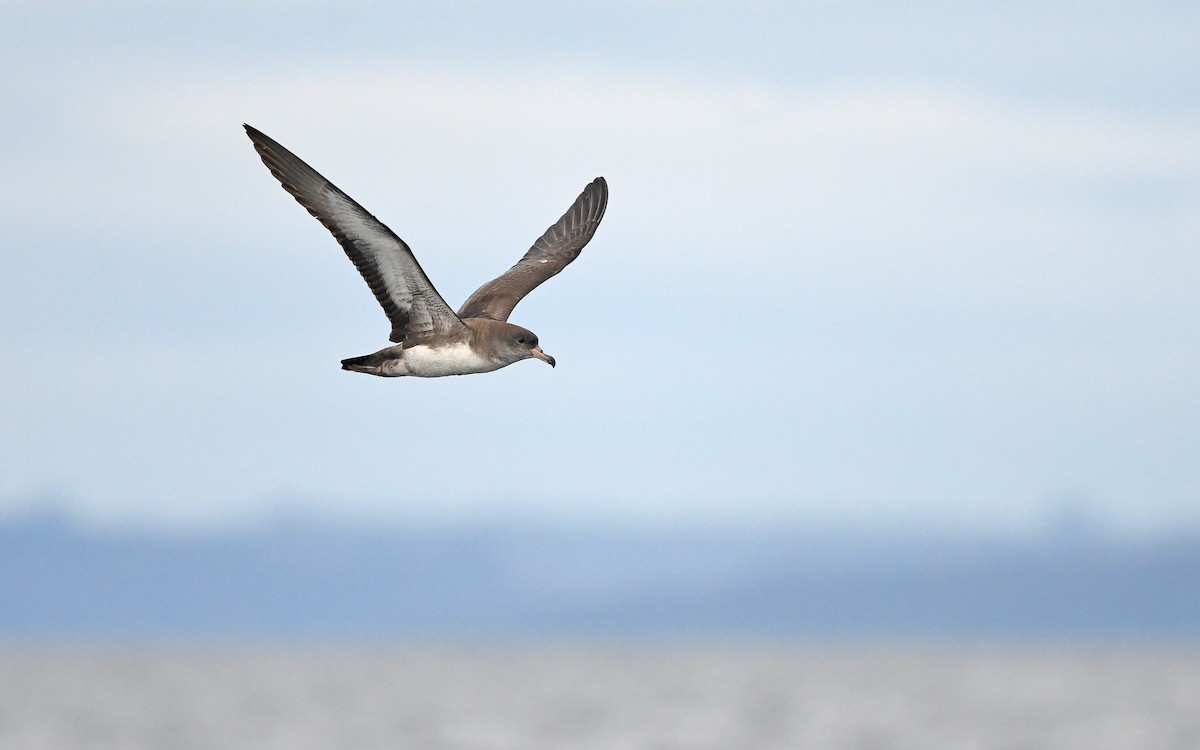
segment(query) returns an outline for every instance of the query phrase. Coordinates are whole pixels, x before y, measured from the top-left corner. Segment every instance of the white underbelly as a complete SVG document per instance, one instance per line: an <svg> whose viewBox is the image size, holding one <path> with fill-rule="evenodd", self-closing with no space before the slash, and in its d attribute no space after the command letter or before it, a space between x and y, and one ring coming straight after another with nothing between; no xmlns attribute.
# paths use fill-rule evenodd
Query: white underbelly
<svg viewBox="0 0 1200 750"><path fill-rule="evenodd" d="M502 364L478 356L465 342L436 348L424 345L412 346L404 350L403 361L409 375L419 377L432 377L487 372L498 369Z"/></svg>

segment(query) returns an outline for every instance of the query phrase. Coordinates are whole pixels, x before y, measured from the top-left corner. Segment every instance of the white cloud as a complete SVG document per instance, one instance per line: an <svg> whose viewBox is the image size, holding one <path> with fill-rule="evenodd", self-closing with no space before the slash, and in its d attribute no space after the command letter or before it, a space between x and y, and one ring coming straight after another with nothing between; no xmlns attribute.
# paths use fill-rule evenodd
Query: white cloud
<svg viewBox="0 0 1200 750"><path fill-rule="evenodd" d="M961 287L973 295L1042 294L1036 275L1061 286L1082 263L1091 267L1070 286L1104 278L1090 293L1111 295L1135 249L1141 262L1165 274L1175 263L1197 271L1189 246L1200 221L1200 124L1187 118L1139 118L1100 112L1058 111L979 97L965 92L901 86L805 90L737 80L704 81L580 68L490 69L325 65L303 69L193 69L104 78L84 101L73 125L79 141L28 157L0 209L10 221L79 221L135 228L142 235L279 236L301 236L292 206L263 201L271 185L239 130L244 119L280 139L399 229L424 258L439 247L463 248L470 267L492 261L496 245L520 250L588 178L604 173L614 188L608 231L642 247L639 263L721 265L732 251L740 258L889 294ZM1167 194L1150 219L1137 212L1160 192Z"/></svg>
<svg viewBox="0 0 1200 750"><path fill-rule="evenodd" d="M405 66L333 67L324 64L307 69L194 69L123 75L109 70L80 105L74 126L81 142L111 150L129 170L150 178L155 167L185 167L183 176L164 171L143 190L150 196L184 190L196 215L206 214L205 195L189 192L229 181L227 157L242 119L278 136L329 171L362 170L368 179L459 191L501 180L500 201L512 186L541 185L547 177L592 168L630 174L629 189L648 184L670 197L672 186L719 208L725 206L763 218L757 207L788 208L859 221L864 207L886 212L890 207L872 197L975 200L961 179L979 182L1102 179L1133 175L1170 179L1200 172L1200 124L1190 119L1139 119L1097 112L1062 112L992 100L957 91L898 87L815 90L779 88L753 82L684 80L583 68L483 70ZM57 184L68 186L67 169L89 185L122 178L122 170L102 152L54 164L64 145L57 143L53 152L40 152ZM138 211L117 191L93 196L105 212ZM221 179L192 186L185 177L202 177L206 169ZM42 212L59 205L45 199ZM704 214L714 224L724 214Z"/></svg>

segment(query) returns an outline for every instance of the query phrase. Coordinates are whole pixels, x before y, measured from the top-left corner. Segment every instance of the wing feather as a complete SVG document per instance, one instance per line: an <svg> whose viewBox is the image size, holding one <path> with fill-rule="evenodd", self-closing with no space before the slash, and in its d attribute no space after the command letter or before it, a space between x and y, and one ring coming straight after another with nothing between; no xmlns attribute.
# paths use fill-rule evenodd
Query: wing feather
<svg viewBox="0 0 1200 750"><path fill-rule="evenodd" d="M264 163L286 190L333 234L374 294L392 325L390 340L397 343L412 333L442 333L465 326L443 299L425 274L407 244L365 209L287 149L251 126L243 125Z"/></svg>
<svg viewBox="0 0 1200 750"><path fill-rule="evenodd" d="M519 301L536 287L560 272L577 257L592 237L606 209L608 194L607 184L603 177L598 177L586 187L566 213L539 238L521 260L502 275L483 285L472 294L458 311L459 318L487 318L505 322Z"/></svg>

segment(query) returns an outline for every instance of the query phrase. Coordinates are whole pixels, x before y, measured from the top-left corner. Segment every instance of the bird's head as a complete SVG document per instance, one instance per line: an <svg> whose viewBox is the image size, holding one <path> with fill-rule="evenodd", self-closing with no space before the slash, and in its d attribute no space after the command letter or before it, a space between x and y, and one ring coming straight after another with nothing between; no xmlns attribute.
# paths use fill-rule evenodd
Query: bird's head
<svg viewBox="0 0 1200 750"><path fill-rule="evenodd" d="M538 338L534 333L519 326L509 324L505 344L505 348L514 361L527 358L535 358L547 363L553 368L556 363L554 358L543 351L539 345Z"/></svg>

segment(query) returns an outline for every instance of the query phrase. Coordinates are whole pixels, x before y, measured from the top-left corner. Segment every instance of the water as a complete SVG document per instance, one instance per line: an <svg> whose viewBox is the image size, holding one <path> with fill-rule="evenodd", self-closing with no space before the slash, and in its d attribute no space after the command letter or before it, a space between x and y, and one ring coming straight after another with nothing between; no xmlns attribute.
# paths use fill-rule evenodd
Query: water
<svg viewBox="0 0 1200 750"><path fill-rule="evenodd" d="M0 648L0 749L19 750L303 748L655 749L888 748L921 750L1005 748L1191 750L1200 747L1200 650L1178 647L1147 648L758 646L612 647L577 645L460 648L408 646L388 648Z"/></svg>

